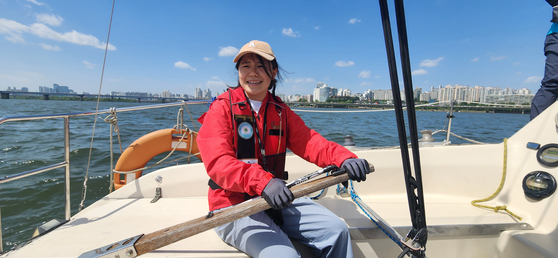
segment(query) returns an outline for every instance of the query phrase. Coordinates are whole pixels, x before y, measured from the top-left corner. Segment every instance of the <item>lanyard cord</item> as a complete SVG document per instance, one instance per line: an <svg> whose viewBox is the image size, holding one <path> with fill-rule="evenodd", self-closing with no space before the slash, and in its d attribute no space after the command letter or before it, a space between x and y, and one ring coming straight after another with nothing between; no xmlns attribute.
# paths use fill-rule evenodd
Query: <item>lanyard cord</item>
<svg viewBox="0 0 558 258"><path fill-rule="evenodd" d="M263 143L261 142L264 140L267 126L267 117L266 115L268 107L269 101L267 102L266 103L263 115L264 119L263 131L263 139L260 135L256 119L254 115L254 111L252 107L251 103L245 92L244 93L246 100L251 112L253 120L253 125L255 130L256 136L257 141L260 149L260 152L262 156L263 163L263 167L267 172L267 166L266 155Z"/></svg>

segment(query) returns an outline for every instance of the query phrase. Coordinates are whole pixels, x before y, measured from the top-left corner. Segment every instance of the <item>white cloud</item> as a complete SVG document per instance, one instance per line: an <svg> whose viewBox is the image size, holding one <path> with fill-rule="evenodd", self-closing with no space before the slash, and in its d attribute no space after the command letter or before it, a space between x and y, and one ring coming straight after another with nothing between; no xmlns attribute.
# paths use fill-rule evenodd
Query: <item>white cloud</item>
<svg viewBox="0 0 558 258"><path fill-rule="evenodd" d="M373 78L381 78L381 76L376 76Z"/></svg>
<svg viewBox="0 0 558 258"><path fill-rule="evenodd" d="M539 83L543 78L539 76L531 76L527 78L524 82L525 83Z"/></svg>
<svg viewBox="0 0 558 258"><path fill-rule="evenodd" d="M52 14L53 15L45 14L36 14L36 21L38 22L47 24L53 26L60 26L63 21L63 17L62 19L60 16Z"/></svg>
<svg viewBox="0 0 558 258"><path fill-rule="evenodd" d="M290 79L288 78L284 80L284 82L297 84L314 83L315 83L315 80L312 78L302 78Z"/></svg>
<svg viewBox="0 0 558 258"><path fill-rule="evenodd" d="M443 60L443 57L440 57L434 60L427 59L422 61L420 64L421 67L434 67L438 65L441 60Z"/></svg>
<svg viewBox="0 0 558 258"><path fill-rule="evenodd" d="M84 61L81 62L84 64L85 64L85 66L91 69L92 69L97 65L88 62L84 60Z"/></svg>
<svg viewBox="0 0 558 258"><path fill-rule="evenodd" d="M420 70L416 70L412 72L413 77L415 75L421 75L429 73L427 71L423 69L418 69Z"/></svg>
<svg viewBox="0 0 558 258"><path fill-rule="evenodd" d="M359 86L369 86L373 84L370 82L363 82L359 84L361 85Z"/></svg>
<svg viewBox="0 0 558 258"><path fill-rule="evenodd" d="M473 59L472 58L471 62L475 62L479 61L479 58L477 57Z"/></svg>
<svg viewBox="0 0 558 258"><path fill-rule="evenodd" d="M362 71L358 76L358 77L363 78L368 78L370 77L370 73L372 72L369 71Z"/></svg>
<svg viewBox="0 0 558 258"><path fill-rule="evenodd" d="M21 77L9 75L0 74L0 79L6 80L8 81L20 83L23 82L27 82L29 81L28 78L24 77Z"/></svg>
<svg viewBox="0 0 558 258"><path fill-rule="evenodd" d="M16 43L25 43L22 34L25 33L29 33L42 38L54 40L61 42L66 42L80 45L91 46L102 49L105 49L105 44L100 42L96 37L80 33L74 30L70 32L60 33L53 30L46 25L41 23L35 23L29 26L24 25L14 21L0 18L0 34L7 34L6 40ZM113 45L109 44L108 49L111 50L117 50Z"/></svg>
<svg viewBox="0 0 558 258"><path fill-rule="evenodd" d="M180 61L177 62L173 65L178 68L186 69L190 69L195 71L197 69L190 66L190 65L184 62Z"/></svg>
<svg viewBox="0 0 558 258"><path fill-rule="evenodd" d="M57 46L53 46L46 44L40 43L42 44L40 44L43 49L48 50L58 51L62 50L61 48Z"/></svg>
<svg viewBox="0 0 558 258"><path fill-rule="evenodd" d="M212 79L217 80L219 80L219 77L217 76L213 76Z"/></svg>
<svg viewBox="0 0 558 258"><path fill-rule="evenodd" d="M315 30L319 30L321 26L315 26L314 28Z"/></svg>
<svg viewBox="0 0 558 258"><path fill-rule="evenodd" d="M501 56L495 57L496 56L491 56L491 61L496 61L501 60L507 58L505 56Z"/></svg>
<svg viewBox="0 0 558 258"><path fill-rule="evenodd" d="M354 65L354 62L352 61L337 61L335 64L335 66L342 67L350 66Z"/></svg>
<svg viewBox="0 0 558 258"><path fill-rule="evenodd" d="M41 6L45 4L43 3L41 3L35 0L28 0L26 1L31 2L35 4Z"/></svg>
<svg viewBox="0 0 558 258"><path fill-rule="evenodd" d="M213 58L208 57L204 57L203 60L205 61L209 61L213 59Z"/></svg>
<svg viewBox="0 0 558 258"><path fill-rule="evenodd" d="M228 46L226 47L219 47L220 49L218 56L225 57L230 56L234 56L239 53L239 49L236 48L232 46Z"/></svg>
<svg viewBox="0 0 558 258"><path fill-rule="evenodd" d="M287 29L283 28L282 33L284 36L295 37L300 37L300 36L299 32L295 32L290 28Z"/></svg>
<svg viewBox="0 0 558 258"><path fill-rule="evenodd" d="M350 20L349 23L354 24L362 21L355 18L354 18Z"/></svg>
<svg viewBox="0 0 558 258"><path fill-rule="evenodd" d="M310 78L298 78L293 81L296 83L314 83L315 81L314 79Z"/></svg>

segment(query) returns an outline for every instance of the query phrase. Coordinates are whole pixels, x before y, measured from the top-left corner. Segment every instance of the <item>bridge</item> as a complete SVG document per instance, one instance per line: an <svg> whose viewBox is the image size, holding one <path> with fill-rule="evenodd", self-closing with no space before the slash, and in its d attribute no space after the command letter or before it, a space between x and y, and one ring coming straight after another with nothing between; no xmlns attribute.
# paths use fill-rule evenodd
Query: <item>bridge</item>
<svg viewBox="0 0 558 258"><path fill-rule="evenodd" d="M98 94L85 94L57 93L35 92L8 91L0 91L1 99L10 99L10 96L43 96L43 100L49 100L51 95L52 96L75 97L79 97L81 102L86 98L97 98ZM142 102L142 100L157 101L161 101L163 104L167 101L173 102L182 100L186 101L190 100L187 98L183 98L161 97L153 97L131 96L120 96L108 95L104 94L99 96L102 98L110 98L111 102L115 99L137 99L137 102Z"/></svg>

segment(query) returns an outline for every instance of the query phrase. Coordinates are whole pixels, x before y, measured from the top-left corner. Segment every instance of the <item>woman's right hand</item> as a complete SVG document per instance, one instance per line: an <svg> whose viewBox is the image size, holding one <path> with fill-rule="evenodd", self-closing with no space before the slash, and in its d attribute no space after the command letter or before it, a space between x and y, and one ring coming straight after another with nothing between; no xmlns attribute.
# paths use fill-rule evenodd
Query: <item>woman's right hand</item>
<svg viewBox="0 0 558 258"><path fill-rule="evenodd" d="M276 210L280 210L288 205L294 200L294 196L290 190L286 185L285 181L277 178L272 178L268 183L262 192L262 196L271 207Z"/></svg>

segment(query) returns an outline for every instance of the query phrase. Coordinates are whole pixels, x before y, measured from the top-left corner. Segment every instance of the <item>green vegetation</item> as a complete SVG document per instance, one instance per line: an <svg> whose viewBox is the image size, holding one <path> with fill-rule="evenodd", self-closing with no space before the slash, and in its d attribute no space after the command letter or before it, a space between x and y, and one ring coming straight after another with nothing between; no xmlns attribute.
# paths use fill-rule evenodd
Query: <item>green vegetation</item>
<svg viewBox="0 0 558 258"><path fill-rule="evenodd" d="M332 96L325 102L328 103L357 103L359 102L359 98L358 97L342 96Z"/></svg>
<svg viewBox="0 0 558 258"><path fill-rule="evenodd" d="M137 98L123 98L116 97L112 98L100 98L99 102L129 102L133 103L138 102ZM81 98L77 96L76 97L72 96L60 96L50 95L48 100L69 101L81 101ZM11 94L10 99L29 99L44 100L44 96L28 96L16 95L12 95ZM85 97L84 96L83 101L97 101L97 97ZM141 102L150 103L160 103L161 101L162 100L153 101L142 99Z"/></svg>

